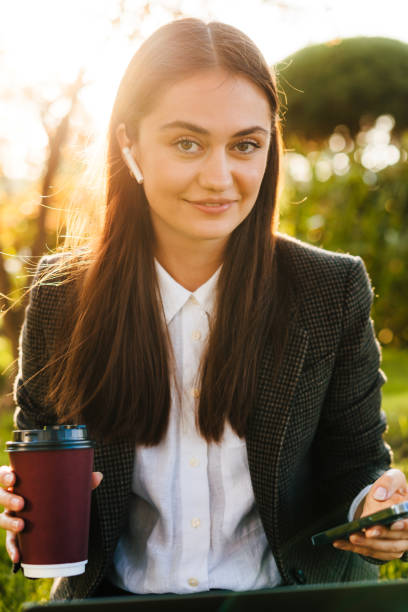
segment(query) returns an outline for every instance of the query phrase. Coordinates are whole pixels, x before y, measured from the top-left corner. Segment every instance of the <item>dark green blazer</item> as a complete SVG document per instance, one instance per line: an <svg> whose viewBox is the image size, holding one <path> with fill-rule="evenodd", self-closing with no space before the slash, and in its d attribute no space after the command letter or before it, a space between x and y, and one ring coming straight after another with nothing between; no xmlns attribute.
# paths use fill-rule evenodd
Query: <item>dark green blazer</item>
<svg viewBox="0 0 408 612"><path fill-rule="evenodd" d="M273 357L271 347L267 343L259 374L257 402L252 414L246 439L250 472L256 501L267 537L285 584L334 582L377 578L378 566L357 555L328 547L314 548L309 540L312 534L346 520L351 501L363 487L377 479L390 465L390 452L382 437L386 425L381 405L381 387L385 379L380 369L380 352L370 317L373 292L361 258L320 249L279 234L277 246L277 260L290 276L293 293L290 307L299 314L289 318L288 339L279 376L272 383ZM128 510L135 450L129 443L97 444L95 452L95 469L105 474L102 483L92 494L92 509L88 564L85 574L76 577L56 579L51 598L85 598L93 592L108 571ZM31 380L31 376L41 369L52 350L56 328L64 324L61 316L64 309L67 285L42 285L32 291L20 337L19 372L15 382L16 424L20 429L54 423L53 408L44 404L47 376L46 371ZM41 259L40 270L54 263L56 255Z"/></svg>

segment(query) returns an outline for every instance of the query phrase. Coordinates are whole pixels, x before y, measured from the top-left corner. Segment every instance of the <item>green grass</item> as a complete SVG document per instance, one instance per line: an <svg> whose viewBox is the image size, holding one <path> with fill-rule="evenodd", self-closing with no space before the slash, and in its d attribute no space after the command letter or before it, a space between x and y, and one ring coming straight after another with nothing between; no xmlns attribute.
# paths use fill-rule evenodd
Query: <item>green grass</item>
<svg viewBox="0 0 408 612"><path fill-rule="evenodd" d="M383 388L383 407L387 415L389 426L385 437L394 449L394 467L400 467L408 476L408 351L399 351L391 349L384 349L382 367L389 380ZM51 586L53 580L30 580L24 578L21 572L11 574L11 563L5 550L4 544L5 534L0 532L0 612L20 612L22 603L28 601L36 601L43 602L47 600ZM8 463L7 454L4 450L6 441L10 438L10 432L12 428L12 416L10 410L3 410L0 414L0 465ZM393 561L380 567L380 578L389 579L408 578L408 564L397 561Z"/></svg>
<svg viewBox="0 0 408 612"><path fill-rule="evenodd" d="M388 380L383 389L383 407L387 415L388 427L385 438L392 448L394 453L394 461L408 476L408 366L408 351L400 351L393 349L388 349L383 351L383 357L382 368L386 375Z"/></svg>

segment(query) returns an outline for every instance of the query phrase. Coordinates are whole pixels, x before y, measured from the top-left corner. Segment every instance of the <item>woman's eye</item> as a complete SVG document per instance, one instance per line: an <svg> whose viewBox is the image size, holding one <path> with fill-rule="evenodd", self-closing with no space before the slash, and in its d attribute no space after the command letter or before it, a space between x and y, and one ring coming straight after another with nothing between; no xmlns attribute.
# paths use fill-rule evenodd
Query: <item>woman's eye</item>
<svg viewBox="0 0 408 612"><path fill-rule="evenodd" d="M250 153L254 151L255 149L259 149L260 145L256 142L250 141L244 141L240 142L235 145L239 152L244 153Z"/></svg>
<svg viewBox="0 0 408 612"><path fill-rule="evenodd" d="M176 145L181 152L186 153L196 152L199 150L199 146L196 142L189 139L182 139L178 141L177 140Z"/></svg>
<svg viewBox="0 0 408 612"><path fill-rule="evenodd" d="M188 138L182 138L175 143L175 145L180 152L185 153L195 153L199 152L201 148L199 144L195 141ZM233 146L239 153L248 154L252 153L256 149L262 148L258 142L252 141L241 141Z"/></svg>

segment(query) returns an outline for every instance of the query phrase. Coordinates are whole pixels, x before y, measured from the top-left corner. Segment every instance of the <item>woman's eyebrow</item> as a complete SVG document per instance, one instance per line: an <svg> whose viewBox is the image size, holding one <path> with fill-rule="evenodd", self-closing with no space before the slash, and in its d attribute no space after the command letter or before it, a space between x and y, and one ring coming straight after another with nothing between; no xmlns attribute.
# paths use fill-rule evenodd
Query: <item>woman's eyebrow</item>
<svg viewBox="0 0 408 612"><path fill-rule="evenodd" d="M206 135L208 135L209 131L197 125L184 121L177 120L172 122L165 124L160 127L160 130L163 130L175 128L180 128L187 129L194 132ZM270 131L260 126L256 125L237 132L232 136L234 137L243 136L251 134L256 132L260 132L266 135L270 134Z"/></svg>

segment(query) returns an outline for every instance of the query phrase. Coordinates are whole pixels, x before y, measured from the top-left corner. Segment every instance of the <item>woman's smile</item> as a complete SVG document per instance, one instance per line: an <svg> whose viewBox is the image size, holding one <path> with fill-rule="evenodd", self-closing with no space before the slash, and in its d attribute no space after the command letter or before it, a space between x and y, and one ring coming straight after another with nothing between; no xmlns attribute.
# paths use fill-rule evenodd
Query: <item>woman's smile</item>
<svg viewBox="0 0 408 612"><path fill-rule="evenodd" d="M234 200L221 199L215 200L208 199L204 200L185 200L196 208L208 214L220 214L228 210L236 203L237 203L238 199Z"/></svg>

